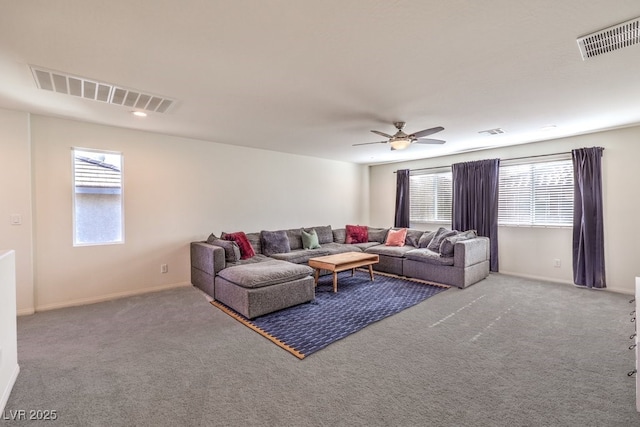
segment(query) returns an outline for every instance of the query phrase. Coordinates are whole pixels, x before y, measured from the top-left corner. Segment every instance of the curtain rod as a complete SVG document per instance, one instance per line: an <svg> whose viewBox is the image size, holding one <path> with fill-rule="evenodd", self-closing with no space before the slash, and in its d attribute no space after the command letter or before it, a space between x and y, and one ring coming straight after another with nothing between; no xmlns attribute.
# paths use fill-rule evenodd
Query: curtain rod
<svg viewBox="0 0 640 427"><path fill-rule="evenodd" d="M529 159L542 157L555 156L565 154L573 154L570 152L560 152L558 153L554 153L538 155L518 157L513 158L499 159L502 161L509 161L514 160ZM424 168L410 169L408 171L418 171L438 169L446 168L452 166L450 165L446 166L440 166ZM397 171L392 172L397 174Z"/></svg>

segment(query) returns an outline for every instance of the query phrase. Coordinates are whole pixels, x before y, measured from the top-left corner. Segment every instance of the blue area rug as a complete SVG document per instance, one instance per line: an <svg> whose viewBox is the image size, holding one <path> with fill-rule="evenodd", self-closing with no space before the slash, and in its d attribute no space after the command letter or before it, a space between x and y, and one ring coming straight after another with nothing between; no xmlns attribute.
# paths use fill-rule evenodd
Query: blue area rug
<svg viewBox="0 0 640 427"><path fill-rule="evenodd" d="M368 271L357 270L353 278L350 271L343 272L338 275L338 293L332 293L332 275L321 276L317 287L315 300L249 320L223 304L214 300L211 303L244 324L301 359L371 324L421 302L432 296L449 288L449 286L402 278L375 272L375 280L371 282Z"/></svg>

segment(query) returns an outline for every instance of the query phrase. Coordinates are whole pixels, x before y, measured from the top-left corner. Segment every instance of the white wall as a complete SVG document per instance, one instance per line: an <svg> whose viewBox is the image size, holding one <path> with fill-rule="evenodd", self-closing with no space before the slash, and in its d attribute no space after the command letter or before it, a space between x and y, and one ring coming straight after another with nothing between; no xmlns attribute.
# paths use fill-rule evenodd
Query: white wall
<svg viewBox="0 0 640 427"><path fill-rule="evenodd" d="M395 169L448 165L457 162L496 157L507 158L568 151L578 147L603 146L607 281L610 290L633 293L633 278L639 274L633 244L640 236L634 221L640 206L635 187L640 175L634 159L640 158L640 127L635 127L512 147L418 161L367 167L345 163L129 130L0 110L0 156L8 160L0 170L0 179L11 185L0 185L0 246L16 249L17 302L18 314L155 290L189 283L189 241L206 238L210 232L271 229L328 224L338 228L352 222L386 227L393 223L395 196ZM72 146L119 151L124 154L125 245L72 247L72 174L70 150ZM571 230L558 228L518 228L500 227L500 268L502 272L571 283ZM22 215L22 226L9 225L9 216L15 213ZM170 265L168 274L159 273L162 262ZM552 267L555 258L562 260L561 268Z"/></svg>
<svg viewBox="0 0 640 427"><path fill-rule="evenodd" d="M349 222L368 222L367 187L368 174L366 167L353 164L246 148L40 116L32 116L31 129L34 176L36 287L35 307L40 310L97 301L113 297L190 284L189 241L205 239L211 232L254 231L330 224L340 228ZM125 244L72 247L72 173L70 149L74 146L122 152L124 162ZM160 274L160 266L168 263L168 274Z"/></svg>
<svg viewBox="0 0 640 427"><path fill-rule="evenodd" d="M17 356L16 304L16 294L15 251L12 250L8 251L0 251L0 414L2 414L6 405L19 371Z"/></svg>
<svg viewBox="0 0 640 427"><path fill-rule="evenodd" d="M637 165L640 154L640 127L626 128L573 137L444 157L370 167L370 195L371 213L370 218L372 226L387 226L393 222L394 212L396 176L393 172L398 169L447 166L458 162L492 158L509 158L563 152L576 148L599 146L605 147L603 159L603 182L605 241L605 259L608 290L634 294L634 277L640 274L640 267L634 245L640 238L640 231L636 219L640 212L640 199L637 186L640 181L640 169ZM501 272L561 282L572 283L572 229L499 227L499 263ZM553 259L561 259L561 268L553 267Z"/></svg>
<svg viewBox="0 0 640 427"><path fill-rule="evenodd" d="M0 248L15 250L16 258L17 304L19 308L19 314L28 314L33 313L34 301L33 248L32 235L31 160L29 130L29 117L27 113L4 110L0 109L0 157L2 164L0 171ZM21 215L21 225L12 225L10 221L11 215Z"/></svg>

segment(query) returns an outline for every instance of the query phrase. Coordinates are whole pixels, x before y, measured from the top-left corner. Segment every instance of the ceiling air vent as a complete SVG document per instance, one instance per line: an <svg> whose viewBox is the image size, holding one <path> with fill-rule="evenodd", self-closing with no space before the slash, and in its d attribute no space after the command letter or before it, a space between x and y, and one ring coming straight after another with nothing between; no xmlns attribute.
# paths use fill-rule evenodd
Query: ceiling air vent
<svg viewBox="0 0 640 427"><path fill-rule="evenodd" d="M503 134L506 132L501 128L496 128L487 130L481 131L477 132L481 134L494 135Z"/></svg>
<svg viewBox="0 0 640 427"><path fill-rule="evenodd" d="M37 85L41 89L97 101L124 106L134 109L160 113L164 113L175 101L165 97L124 88L106 83L33 66L30 66Z"/></svg>
<svg viewBox="0 0 640 427"><path fill-rule="evenodd" d="M583 60L584 60L626 47L640 43L640 17L578 38L577 41Z"/></svg>

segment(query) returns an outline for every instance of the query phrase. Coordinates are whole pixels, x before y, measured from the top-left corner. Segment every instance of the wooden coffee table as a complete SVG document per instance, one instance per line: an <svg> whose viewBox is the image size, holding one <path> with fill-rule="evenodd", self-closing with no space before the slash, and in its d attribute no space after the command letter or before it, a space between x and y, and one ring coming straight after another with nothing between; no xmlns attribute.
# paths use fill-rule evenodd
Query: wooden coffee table
<svg viewBox="0 0 640 427"><path fill-rule="evenodd" d="M333 272L333 292L337 292L337 273L343 271L351 269L353 277L356 268L368 266L371 280L374 280L372 265L379 262L379 256L376 254L371 254L359 252L349 252L312 258L308 262L309 266L315 269L315 281L316 287L318 282L320 269L324 269Z"/></svg>

